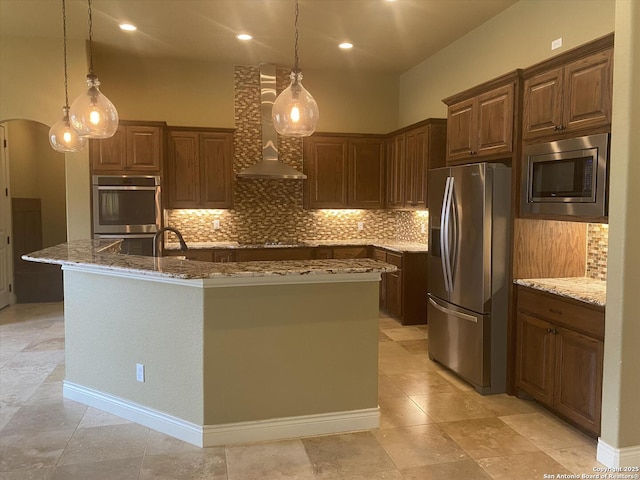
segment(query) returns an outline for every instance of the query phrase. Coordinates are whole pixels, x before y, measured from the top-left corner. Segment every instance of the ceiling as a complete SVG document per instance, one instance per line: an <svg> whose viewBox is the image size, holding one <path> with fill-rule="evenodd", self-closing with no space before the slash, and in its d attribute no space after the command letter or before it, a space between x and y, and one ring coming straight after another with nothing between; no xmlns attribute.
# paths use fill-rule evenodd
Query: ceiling
<svg viewBox="0 0 640 480"><path fill-rule="evenodd" d="M294 54L294 0L92 0L93 20L93 39L96 45L147 56L172 57L211 62L255 65L263 62L292 66ZM299 0L299 55L301 68L344 69L349 68L399 74L414 66L510 6L518 0L398 0L391 2L380 0ZM2 35L43 37L62 41L62 0L0 0L0 31ZM88 37L87 0L66 0L68 37L76 39ZM125 21L137 25L138 31L131 33L120 31L118 24ZM234 35L243 32L251 33L254 39L248 42L239 42ZM346 40L355 45L349 52L338 49L337 44Z"/></svg>

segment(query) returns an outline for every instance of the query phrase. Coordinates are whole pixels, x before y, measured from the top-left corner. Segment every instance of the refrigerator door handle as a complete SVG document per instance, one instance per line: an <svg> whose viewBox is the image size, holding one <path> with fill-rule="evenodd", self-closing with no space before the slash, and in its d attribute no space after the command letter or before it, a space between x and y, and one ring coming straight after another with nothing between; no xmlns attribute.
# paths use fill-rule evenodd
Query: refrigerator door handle
<svg viewBox="0 0 640 480"><path fill-rule="evenodd" d="M478 319L474 316L452 310L449 309L440 305L436 302L433 299L429 298L429 303L435 308L444 314L449 315L465 320L475 323L478 323Z"/></svg>
<svg viewBox="0 0 640 480"><path fill-rule="evenodd" d="M448 176L446 180L442 206L440 226L441 262L444 280L445 291L451 292L449 276L450 272L449 267L449 220L449 209L448 204L449 200L450 186L452 178Z"/></svg>
<svg viewBox="0 0 640 480"><path fill-rule="evenodd" d="M458 245L459 222L458 207L456 201L454 177L451 178L449 193L449 211L452 233L447 253L448 257L449 265L450 292L454 290L454 276L456 269L457 258L459 250Z"/></svg>

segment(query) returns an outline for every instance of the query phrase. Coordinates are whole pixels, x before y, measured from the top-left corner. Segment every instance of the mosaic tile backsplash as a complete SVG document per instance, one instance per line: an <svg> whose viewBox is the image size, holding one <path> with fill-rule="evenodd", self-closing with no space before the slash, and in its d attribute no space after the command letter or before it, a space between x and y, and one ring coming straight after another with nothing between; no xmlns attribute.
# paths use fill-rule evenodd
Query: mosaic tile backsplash
<svg viewBox="0 0 640 480"><path fill-rule="evenodd" d="M427 211L357 210L303 210L302 180L235 179L234 190L234 208L230 210L170 210L166 212L165 224L179 229L187 242L237 241L242 244L258 244L268 242L294 243L311 240L336 240L367 239L394 240L427 243ZM235 119L236 129L234 135L234 174L262 159L260 104L259 66L237 66L235 70ZM279 156L282 161L302 171L302 139L279 137ZM279 92L288 86L288 70L277 69L277 87ZM213 229L213 220L219 220L220 229ZM358 230L358 222L363 223L363 230Z"/></svg>
<svg viewBox="0 0 640 480"><path fill-rule="evenodd" d="M592 278L606 280L607 276L608 233L608 224L589 224L587 228L587 269L586 276Z"/></svg>

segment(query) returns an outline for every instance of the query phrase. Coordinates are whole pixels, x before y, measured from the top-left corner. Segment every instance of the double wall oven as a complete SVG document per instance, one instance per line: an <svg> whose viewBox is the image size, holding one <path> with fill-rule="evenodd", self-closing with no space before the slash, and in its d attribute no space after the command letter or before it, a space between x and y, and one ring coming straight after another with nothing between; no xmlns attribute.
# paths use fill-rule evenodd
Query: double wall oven
<svg viewBox="0 0 640 480"><path fill-rule="evenodd" d="M122 253L141 255L152 255L153 237L160 230L162 222L161 189L159 176L131 175L93 175L92 180L93 231L96 238L110 239L119 238L123 239L122 246Z"/></svg>

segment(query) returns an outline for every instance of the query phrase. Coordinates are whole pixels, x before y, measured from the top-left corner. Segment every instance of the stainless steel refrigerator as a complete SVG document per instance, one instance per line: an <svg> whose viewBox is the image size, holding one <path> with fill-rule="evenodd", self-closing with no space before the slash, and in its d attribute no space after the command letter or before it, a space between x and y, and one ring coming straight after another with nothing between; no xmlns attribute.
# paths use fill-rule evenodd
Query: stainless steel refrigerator
<svg viewBox="0 0 640 480"><path fill-rule="evenodd" d="M510 250L511 200L511 168L504 165L481 163L430 170L428 176L429 242L428 273L428 343L429 357L453 371L473 385L477 391L484 394L504 392L506 387L506 344Z"/></svg>

